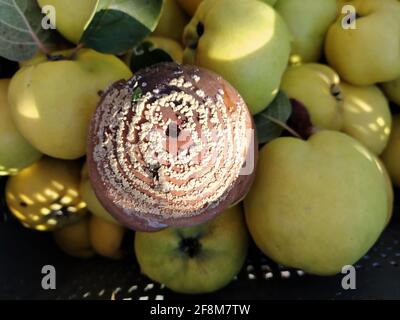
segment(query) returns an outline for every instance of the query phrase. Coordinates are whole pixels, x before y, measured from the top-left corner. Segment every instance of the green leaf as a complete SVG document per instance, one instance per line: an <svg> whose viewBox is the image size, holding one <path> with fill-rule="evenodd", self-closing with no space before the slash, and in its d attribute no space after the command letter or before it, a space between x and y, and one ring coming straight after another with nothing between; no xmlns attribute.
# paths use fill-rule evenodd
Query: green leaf
<svg viewBox="0 0 400 320"><path fill-rule="evenodd" d="M138 46L133 50L132 49L132 54L130 60L130 67L133 72L135 72L143 68L148 67L161 62L172 62L173 60L170 55L163 50L158 48L155 48L153 44L150 42L145 41Z"/></svg>
<svg viewBox="0 0 400 320"><path fill-rule="evenodd" d="M32 58L38 50L38 43L41 42L45 44L51 40L53 32L49 30L44 30L41 25L43 17L41 10L36 1L30 0L0 0L0 56L1 56L13 61L20 61Z"/></svg>
<svg viewBox="0 0 400 320"><path fill-rule="evenodd" d="M281 90L276 97L269 106L265 110L260 113L255 115L254 118L257 134L259 144L265 144L278 137L282 134L284 128L279 123L287 123L292 111L292 107L289 98Z"/></svg>
<svg viewBox="0 0 400 320"><path fill-rule="evenodd" d="M123 53L137 45L156 28L161 12L162 4L162 0L100 0L98 6L96 14L84 32L80 41L89 47L101 52L115 54L119 54Z"/></svg>

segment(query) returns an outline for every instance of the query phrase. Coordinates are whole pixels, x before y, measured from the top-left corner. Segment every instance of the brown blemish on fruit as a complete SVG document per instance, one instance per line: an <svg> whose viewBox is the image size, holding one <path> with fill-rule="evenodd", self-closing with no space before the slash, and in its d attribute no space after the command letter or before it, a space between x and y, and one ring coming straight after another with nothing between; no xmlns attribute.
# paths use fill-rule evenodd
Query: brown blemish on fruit
<svg viewBox="0 0 400 320"><path fill-rule="evenodd" d="M92 121L92 135L89 146L89 158L93 160L94 171L101 182L102 186L94 185L95 191L103 201L112 201L112 207L119 209L116 215L135 216L149 224L158 225L168 219L190 218L214 209L232 198L231 194L249 150L247 132L252 126L251 118L243 100L225 81L210 72L190 66L185 66L169 63L146 69L139 73L124 84L119 83L105 93ZM141 96L137 99L132 99L132 95L136 88L141 88Z"/></svg>

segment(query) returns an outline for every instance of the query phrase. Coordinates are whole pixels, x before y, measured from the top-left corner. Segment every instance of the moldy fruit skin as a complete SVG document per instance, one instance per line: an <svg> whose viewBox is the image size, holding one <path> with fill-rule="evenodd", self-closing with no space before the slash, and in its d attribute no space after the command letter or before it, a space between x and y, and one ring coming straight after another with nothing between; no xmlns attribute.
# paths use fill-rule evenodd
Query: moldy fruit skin
<svg viewBox="0 0 400 320"><path fill-rule="evenodd" d="M105 209L124 225L135 230L154 231L170 226L189 226L205 222L245 196L254 178L258 151L253 120L243 100L233 87L219 76L207 70L191 66L183 66L173 63L162 63L138 72L129 80L116 83L105 93L93 117L88 142L88 153L87 158L91 183L97 197ZM247 165L248 173L242 170L243 165Z"/></svg>
<svg viewBox="0 0 400 320"><path fill-rule="evenodd" d="M16 175L9 178L6 185L6 201L9 208L16 218L26 227L41 231L51 231L59 229L69 224L75 223L84 217L86 213L86 205L80 197L79 193L80 171L81 165L79 161L65 161L44 157L34 164L26 168Z"/></svg>

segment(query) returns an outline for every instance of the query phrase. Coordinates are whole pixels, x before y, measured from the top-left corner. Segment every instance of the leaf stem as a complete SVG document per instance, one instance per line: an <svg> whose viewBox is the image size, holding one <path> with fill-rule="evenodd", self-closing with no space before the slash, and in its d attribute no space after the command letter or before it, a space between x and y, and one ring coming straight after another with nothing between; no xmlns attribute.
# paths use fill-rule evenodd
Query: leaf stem
<svg viewBox="0 0 400 320"><path fill-rule="evenodd" d="M299 133L298 133L288 125L282 121L269 115L266 115L267 119L276 124L290 133L294 136L300 139L303 139Z"/></svg>
<svg viewBox="0 0 400 320"><path fill-rule="evenodd" d="M51 55L50 54L50 51L43 43L39 38L35 32L32 28L24 13L22 12L20 8L17 4L15 0L13 0L13 5L14 3L15 8L21 17L29 31L29 34L30 32L32 38L36 44L39 49L47 56Z"/></svg>

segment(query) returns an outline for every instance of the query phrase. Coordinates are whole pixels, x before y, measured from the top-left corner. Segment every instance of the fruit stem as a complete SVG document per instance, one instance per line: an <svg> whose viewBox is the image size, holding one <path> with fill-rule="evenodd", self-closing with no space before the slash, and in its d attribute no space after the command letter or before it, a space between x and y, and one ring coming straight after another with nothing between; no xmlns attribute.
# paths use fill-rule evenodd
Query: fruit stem
<svg viewBox="0 0 400 320"><path fill-rule="evenodd" d="M46 54L47 59L51 61L69 60L73 60L75 59L77 54L84 46L83 42L73 49L70 55L66 57L62 55L58 55Z"/></svg>
<svg viewBox="0 0 400 320"><path fill-rule="evenodd" d="M67 59L69 60L73 60L75 59L78 52L83 48L84 48L85 44L83 43L79 43L73 50Z"/></svg>
<svg viewBox="0 0 400 320"><path fill-rule="evenodd" d="M282 121L269 115L267 115L267 118L272 122L276 124L281 127L287 131L295 137L300 138L298 139L303 139L299 133L298 133L288 125Z"/></svg>

